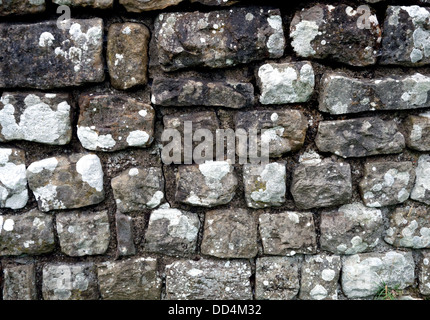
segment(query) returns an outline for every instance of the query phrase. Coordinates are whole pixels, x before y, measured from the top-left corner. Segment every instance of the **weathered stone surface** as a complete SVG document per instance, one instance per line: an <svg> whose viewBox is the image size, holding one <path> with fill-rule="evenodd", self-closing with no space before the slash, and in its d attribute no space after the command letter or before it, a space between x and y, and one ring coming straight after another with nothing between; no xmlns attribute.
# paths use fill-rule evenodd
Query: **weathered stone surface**
<svg viewBox="0 0 430 320"><path fill-rule="evenodd" d="M261 214L259 218L260 226L260 233L263 245L264 254L271 255L284 255L291 256L297 254L315 254L317 249L316 234L314 221L312 213L306 212L285 212L277 214L267 213Z"/></svg>
<svg viewBox="0 0 430 320"><path fill-rule="evenodd" d="M75 7L87 7L99 9L107 9L112 8L114 0L53 0L53 3L60 5L65 5Z"/></svg>
<svg viewBox="0 0 430 320"><path fill-rule="evenodd" d="M164 208L162 209L154 210L151 214L149 219L148 228L146 232L143 246L144 246L145 251L170 255L175 256L181 256L195 253L196 251L197 241L200 224L199 218L196 213L188 212L172 208Z"/></svg>
<svg viewBox="0 0 430 320"><path fill-rule="evenodd" d="M382 53L380 63L387 65L392 64L410 66L421 66L430 63L430 53L428 43L428 38L430 34L430 29L428 25L430 18L430 10L425 7L419 7L420 6L389 6L386 13L386 17L384 25L384 32L382 42Z"/></svg>
<svg viewBox="0 0 430 320"><path fill-rule="evenodd" d="M182 261L178 261L166 266L166 298L170 300L211 300L215 299L220 300L248 300L252 299L251 285L249 279L251 275L251 269L249 263L241 260L231 260L227 261L217 260L200 259L199 261L188 260Z"/></svg>
<svg viewBox="0 0 430 320"><path fill-rule="evenodd" d="M420 151L430 151L430 113L424 113L417 116L412 115L407 118L404 123L405 130L406 130L405 134L406 144L409 148Z"/></svg>
<svg viewBox="0 0 430 320"><path fill-rule="evenodd" d="M360 202L345 205L336 210L325 212L321 214L321 220L320 229L321 235L320 239L321 249L338 254L355 254L370 251L377 245L381 237L383 225L383 218L381 210L366 207Z"/></svg>
<svg viewBox="0 0 430 320"><path fill-rule="evenodd" d="M258 252L257 239L257 225L253 214L243 209L230 209L226 210L215 210L206 212L201 250L202 254L213 256L220 258L252 258L256 256Z"/></svg>
<svg viewBox="0 0 430 320"><path fill-rule="evenodd" d="M428 107L430 106L430 100L428 94L430 90L430 77L418 73L408 76L394 76L369 80L365 79L352 78L342 73L328 73L323 77L319 100L319 110L333 114L344 114L384 110L405 110Z"/></svg>
<svg viewBox="0 0 430 320"><path fill-rule="evenodd" d="M341 279L342 289L345 295L350 299L361 298L369 298L376 294L381 287L386 285L391 288L404 289L414 283L415 271L414 272L415 265L413 257L411 252L390 251L385 253L365 253L344 257L343 262Z"/></svg>
<svg viewBox="0 0 430 320"><path fill-rule="evenodd" d="M305 256L304 259L301 270L301 282L299 298L303 300L337 300L338 295L337 293L338 281L340 276L341 266L341 260L340 256L322 253L314 256Z"/></svg>
<svg viewBox="0 0 430 320"><path fill-rule="evenodd" d="M404 202L409 199L415 178L415 171L412 162L388 162L382 162L366 163L364 171L364 176L359 185L360 193L366 206L371 207L381 207L399 204Z"/></svg>
<svg viewBox="0 0 430 320"><path fill-rule="evenodd" d="M421 261L420 262L420 269L418 274L419 284L419 289L421 294L426 295L430 295L430 253L428 252L422 252L423 257Z"/></svg>
<svg viewBox="0 0 430 320"><path fill-rule="evenodd" d="M67 157L63 156L48 158L40 161L34 162L27 168L27 177L29 186L33 193L38 203L39 210L46 212L51 210L79 208L99 203L104 200L105 196L103 185L103 177L104 175L99 157L93 154L73 154Z"/></svg>
<svg viewBox="0 0 430 320"><path fill-rule="evenodd" d="M243 178L245 197L248 207L258 209L258 208L275 207L280 206L285 203L286 187L286 163L276 163L271 163L264 166L260 165L245 164L243 167Z"/></svg>
<svg viewBox="0 0 430 320"><path fill-rule="evenodd" d="M235 195L238 184L238 180L234 172L234 168L228 161L208 161L203 164L197 165L184 165L179 167L176 180L176 188L175 199L180 202L191 205L206 207L212 207L229 203Z"/></svg>
<svg viewBox="0 0 430 320"><path fill-rule="evenodd" d="M102 300L159 300L161 296L161 292L162 280L157 270L158 264L157 259L148 257L139 257L141 258L131 259L113 262L106 262L97 265L97 271L101 296Z"/></svg>
<svg viewBox="0 0 430 320"><path fill-rule="evenodd" d="M250 141L249 145L239 143L237 146L237 154L248 154L250 158L255 157L260 154L261 144L269 144L269 157L279 157L286 153L297 151L303 146L306 136L308 125L307 119L301 111L297 110L277 110L275 111L250 111L238 112L235 119L236 133L241 129L245 130L249 135L251 131L255 130L257 135L257 133L262 135L257 139L256 148Z"/></svg>
<svg viewBox="0 0 430 320"><path fill-rule="evenodd" d="M300 271L300 264L302 260L302 257L262 257L257 259L256 263L255 298L258 300L291 300L297 297L300 287L299 277Z"/></svg>
<svg viewBox="0 0 430 320"><path fill-rule="evenodd" d="M152 209L158 207L161 203L165 202L164 193L164 177L161 168L153 167L134 167L125 171L111 180L111 184L118 211L123 213L147 209Z"/></svg>
<svg viewBox="0 0 430 320"><path fill-rule="evenodd" d="M0 148L0 208L20 209L26 206L28 199L28 195L26 171L25 164L25 152L21 150L13 148Z"/></svg>
<svg viewBox="0 0 430 320"><path fill-rule="evenodd" d="M418 165L416 169L416 179L415 184L412 190L411 199L430 205L430 155L422 155L418 160Z"/></svg>
<svg viewBox="0 0 430 320"><path fill-rule="evenodd" d="M18 15L33 14L44 12L46 7L45 0L28 1L16 0L10 0L6 1L2 1L0 4L0 16L14 15Z"/></svg>
<svg viewBox="0 0 430 320"><path fill-rule="evenodd" d="M307 62L295 62L293 63L282 63L278 64L274 63L268 63L261 66L258 71L257 76L257 80L260 90L260 102L263 104L281 104L307 102L314 92L315 80L314 72L311 63Z"/></svg>
<svg viewBox="0 0 430 320"><path fill-rule="evenodd" d="M240 1L241 0L190 0L192 4L193 3L196 2L209 6L229 6L236 3Z"/></svg>
<svg viewBox="0 0 430 320"><path fill-rule="evenodd" d="M281 16L279 10L265 9L258 7L247 7L228 10L213 11L206 13L200 12L166 13L160 14L156 20L154 34L157 43L159 63L164 70L169 71L190 67L205 67L216 68L229 67L257 60L262 60L268 58L278 58L282 56L285 48L285 41Z"/></svg>
<svg viewBox="0 0 430 320"><path fill-rule="evenodd" d="M50 21L31 24L0 24L0 58L2 65L0 72L0 88L19 87L25 87L47 89L58 87L77 86L89 83L100 82L104 81L103 50L103 20L97 18L79 20L73 19L64 21L71 24L69 29L57 27L57 21ZM59 21L60 26L67 27L63 25Z"/></svg>
<svg viewBox="0 0 430 320"><path fill-rule="evenodd" d="M80 97L80 114L77 129L77 134L80 141L84 148L95 151L114 151L121 150L131 147L147 147L153 142L155 115L154 109L149 105L132 98L122 95L84 95Z"/></svg>
<svg viewBox="0 0 430 320"><path fill-rule="evenodd" d="M107 57L107 61L111 83L114 88L124 90L131 88L138 85L146 85L148 81L147 75L148 51L150 33L148 29L145 25L136 23L124 23L122 24L112 24L109 28L108 34Z"/></svg>
<svg viewBox="0 0 430 320"><path fill-rule="evenodd" d="M141 12L155 10L159 10L167 8L167 7L176 5L183 1L184 0L127 0L119 0L119 3L125 7L127 11L140 13Z"/></svg>
<svg viewBox="0 0 430 320"><path fill-rule="evenodd" d="M366 11L359 7L353 7L343 4L336 6L318 4L314 6L297 12L292 21L290 28L290 36L292 39L292 47L298 56L307 58L328 59L354 66L368 66L376 63L377 59L377 52L381 38L381 30L376 15L372 14L371 9L367 7Z"/></svg>
<svg viewBox="0 0 430 320"><path fill-rule="evenodd" d="M43 268L43 273L42 292L44 300L97 300L99 297L97 282L96 266L92 263L80 263L78 264L46 264Z"/></svg>
<svg viewBox="0 0 430 320"><path fill-rule="evenodd" d="M417 205L409 206L410 205L396 208L390 218L390 225L386 232L384 239L386 242L396 247L403 247L417 249L430 248L430 221L427 207L423 205L415 206Z"/></svg>
<svg viewBox="0 0 430 320"><path fill-rule="evenodd" d="M151 102L156 105L169 106L205 106L224 107L236 109L247 107L252 105L254 101L254 88L251 83L228 80L224 81L215 81L198 78L161 78L159 77L154 79L151 87L152 93Z"/></svg>
<svg viewBox="0 0 430 320"><path fill-rule="evenodd" d="M116 213L115 216L116 231L117 245L117 256L124 256L135 255L136 250L133 239L133 222L132 218L124 214L120 213Z"/></svg>
<svg viewBox="0 0 430 320"><path fill-rule="evenodd" d="M363 118L346 120L324 121L320 122L317 136L315 142L318 148L322 152L329 152L345 158L352 157L363 157L381 154L392 154L402 152L405 147L405 138L398 130L396 123L393 121L384 121L377 117Z"/></svg>
<svg viewBox="0 0 430 320"><path fill-rule="evenodd" d="M36 280L35 271L35 264L26 265L14 266L8 267L3 270L3 300L36 300L37 298Z"/></svg>
<svg viewBox="0 0 430 320"><path fill-rule="evenodd" d="M106 211L92 213L88 212L65 212L57 214L56 219L56 228L62 252L68 255L77 257L82 256L104 254L109 246L110 236L109 219Z"/></svg>
<svg viewBox="0 0 430 320"><path fill-rule="evenodd" d="M0 256L11 255L15 256L24 254L33 255L37 255L52 252L55 247L53 224L53 216L42 213L35 209L20 215L0 215Z"/></svg>
<svg viewBox="0 0 430 320"><path fill-rule="evenodd" d="M352 188L351 169L349 164L340 162L340 164L329 159L324 160L318 159L314 160L304 161L295 168L292 178L291 193L298 208L303 209L337 206L348 203L352 196Z"/></svg>

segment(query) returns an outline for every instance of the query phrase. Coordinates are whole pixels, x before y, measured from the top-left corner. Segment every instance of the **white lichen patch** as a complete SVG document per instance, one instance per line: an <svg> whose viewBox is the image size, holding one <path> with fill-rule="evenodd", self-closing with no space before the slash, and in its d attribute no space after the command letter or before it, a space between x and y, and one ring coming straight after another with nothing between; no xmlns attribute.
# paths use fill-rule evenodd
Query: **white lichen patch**
<svg viewBox="0 0 430 320"><path fill-rule="evenodd" d="M127 142L129 146L143 147L147 145L150 140L150 137L148 133L144 131L140 130L137 130L130 132L126 139Z"/></svg>
<svg viewBox="0 0 430 320"><path fill-rule="evenodd" d="M286 184L286 169L285 165L277 163L271 163L266 165L259 176L258 186L265 185L264 189L257 188L256 190L251 192L250 197L253 202L250 203L252 207L259 207L267 205L269 206L271 205L278 206L285 202Z"/></svg>
<svg viewBox="0 0 430 320"><path fill-rule="evenodd" d="M97 131L93 130L91 127L77 126L77 135L82 145L85 149L92 150L103 150L105 151L110 150L115 147L116 143L111 134L99 135Z"/></svg>
<svg viewBox="0 0 430 320"><path fill-rule="evenodd" d="M199 169L201 173L205 178L205 182L208 187L213 190L217 190L222 188L222 180L228 173L232 172L233 168L229 162L225 161L207 161L204 163L199 165Z"/></svg>
<svg viewBox="0 0 430 320"><path fill-rule="evenodd" d="M266 44L268 50L272 58L280 57L283 55L285 46L285 39L283 30L282 17L278 15L272 15L267 20L271 28L274 29L274 34L270 35L268 40ZM247 15L248 19L250 17Z"/></svg>
<svg viewBox="0 0 430 320"><path fill-rule="evenodd" d="M430 90L430 77L425 76L419 73L415 73L415 74L411 76L406 78L402 81L403 83L403 88L404 92L401 97L403 101L415 106L420 106L424 104L428 101L428 94Z"/></svg>
<svg viewBox="0 0 430 320"><path fill-rule="evenodd" d="M48 47L52 46L54 41L55 41L55 37L49 32L43 32L40 36L38 45L41 47Z"/></svg>
<svg viewBox="0 0 430 320"><path fill-rule="evenodd" d="M47 170L52 172L56 169L58 165L58 161L56 157L53 157L45 159L35 162L31 163L27 169L29 172L34 173L39 173L43 171L43 170Z"/></svg>
<svg viewBox="0 0 430 320"><path fill-rule="evenodd" d="M156 191L150 200L146 204L147 207L151 209L156 207L159 206L164 197L164 193L163 192L158 190L159 191Z"/></svg>
<svg viewBox="0 0 430 320"><path fill-rule="evenodd" d="M90 186L95 189L99 192L103 192L103 175L104 177L102 166L99 158L97 155L89 154L91 155L86 155L79 159L76 164L76 168L77 172L81 175L82 181L87 183Z"/></svg>
<svg viewBox="0 0 430 320"><path fill-rule="evenodd" d="M299 56L304 57L310 57L316 54L316 52L313 47L312 43L319 33L319 25L314 21L303 20L296 24L290 34L293 40L292 39L291 45L293 46L294 50Z"/></svg>
<svg viewBox="0 0 430 320"><path fill-rule="evenodd" d="M416 179L415 184L411 193L411 199L425 203L430 204L430 155L421 155L418 161L418 165L416 169Z"/></svg>
<svg viewBox="0 0 430 320"><path fill-rule="evenodd" d="M161 220L168 220L168 232L169 236L176 238L186 239L187 241L192 243L196 241L200 224L197 214L191 213L185 213L180 210L171 208L173 209L159 209L152 212L149 220L148 229L152 228L156 221Z"/></svg>

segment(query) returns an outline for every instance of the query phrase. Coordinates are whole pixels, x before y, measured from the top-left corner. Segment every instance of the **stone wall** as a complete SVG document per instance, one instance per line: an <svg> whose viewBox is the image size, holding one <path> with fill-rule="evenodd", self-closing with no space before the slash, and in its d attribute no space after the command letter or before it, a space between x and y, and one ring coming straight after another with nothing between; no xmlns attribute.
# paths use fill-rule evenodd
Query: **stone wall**
<svg viewBox="0 0 430 320"><path fill-rule="evenodd" d="M426 111L430 106L430 8L427 0L299 1L261 1L207 0L0 0L0 277L1 299L269 299L273 300L372 299L385 286L397 298L426 299L430 294L430 114ZM269 144L270 164L260 164L238 162L241 146L228 155L193 164L187 147L179 147L180 163L168 164L162 156L168 142L163 137L164 129L175 129L186 139L189 120L195 133L199 128L214 133L220 129L262 133L253 151L261 150L264 142ZM198 149L200 138L188 142ZM215 140L204 145L210 149Z"/></svg>

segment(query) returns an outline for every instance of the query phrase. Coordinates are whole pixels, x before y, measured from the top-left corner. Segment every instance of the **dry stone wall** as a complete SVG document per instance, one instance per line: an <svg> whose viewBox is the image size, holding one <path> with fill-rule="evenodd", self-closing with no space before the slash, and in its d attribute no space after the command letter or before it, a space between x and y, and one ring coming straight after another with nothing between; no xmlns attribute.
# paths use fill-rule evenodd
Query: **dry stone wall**
<svg viewBox="0 0 430 320"><path fill-rule="evenodd" d="M373 299L381 288L388 288L398 299L427 299L430 295L430 101L430 8L427 0L273 1L209 0L0 0L0 300L142 299L217 299L324 300ZM268 163L258 163L264 151L269 155ZM169 141L179 137L179 147ZM251 144L251 132L259 138Z"/></svg>

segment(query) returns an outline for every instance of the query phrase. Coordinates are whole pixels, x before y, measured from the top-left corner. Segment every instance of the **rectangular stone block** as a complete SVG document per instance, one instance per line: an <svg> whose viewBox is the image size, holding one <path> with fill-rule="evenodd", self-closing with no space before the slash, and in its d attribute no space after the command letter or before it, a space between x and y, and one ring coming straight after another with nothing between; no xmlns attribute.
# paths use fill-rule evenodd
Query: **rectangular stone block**
<svg viewBox="0 0 430 320"><path fill-rule="evenodd" d="M37 296L36 281L35 266L33 263L28 265L24 265L12 266L4 268L3 273L3 300L36 300Z"/></svg>
<svg viewBox="0 0 430 320"><path fill-rule="evenodd" d="M37 14L45 11L46 5L45 0L26 1L20 0L5 0L0 2L0 16L15 15Z"/></svg>
<svg viewBox="0 0 430 320"><path fill-rule="evenodd" d="M53 0L53 3L60 5L63 5L75 7L86 7L100 9L107 9L112 8L114 0Z"/></svg>
<svg viewBox="0 0 430 320"><path fill-rule="evenodd" d="M409 148L419 151L430 151L430 113L424 113L417 116L411 115L403 122L405 130L405 134L406 144Z"/></svg>
<svg viewBox="0 0 430 320"><path fill-rule="evenodd" d="M430 155L425 154L420 156L418 160L418 164L415 171L416 173L416 179L411 194L411 199L418 201L427 205L430 205Z"/></svg>
<svg viewBox="0 0 430 320"><path fill-rule="evenodd" d="M157 10L161 10L166 8L170 6L176 5L183 1L184 0L143 0L145 1L139 0L119 0L119 3L124 6L127 11L130 12L136 12L138 13L148 11Z"/></svg>
<svg viewBox="0 0 430 320"><path fill-rule="evenodd" d="M133 219L126 215L119 212L115 214L116 237L117 239L117 256L124 256L135 255L136 249L134 242L133 225Z"/></svg>

